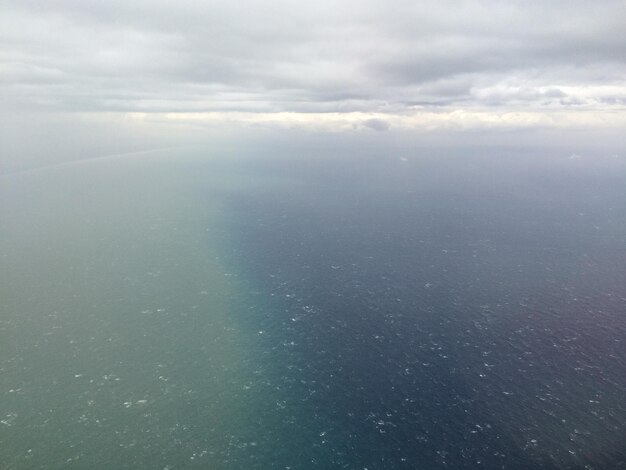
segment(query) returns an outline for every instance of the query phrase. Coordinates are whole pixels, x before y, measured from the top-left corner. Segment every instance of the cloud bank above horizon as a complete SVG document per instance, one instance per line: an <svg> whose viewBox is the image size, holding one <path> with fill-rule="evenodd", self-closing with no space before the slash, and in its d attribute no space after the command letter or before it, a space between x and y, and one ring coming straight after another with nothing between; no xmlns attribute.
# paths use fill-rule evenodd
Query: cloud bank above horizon
<svg viewBox="0 0 626 470"><path fill-rule="evenodd" d="M531 2L464 1L460 2L382 1L303 2L247 0L243 2L143 1L62 0L50 2L23 0L1 6L0 27L0 83L3 102L12 108L68 112L180 113L371 113L401 116L424 113L449 113L453 111L504 113L518 112L553 115L559 112L621 114L626 104L626 2L610 0L595 2L571 1Z"/></svg>

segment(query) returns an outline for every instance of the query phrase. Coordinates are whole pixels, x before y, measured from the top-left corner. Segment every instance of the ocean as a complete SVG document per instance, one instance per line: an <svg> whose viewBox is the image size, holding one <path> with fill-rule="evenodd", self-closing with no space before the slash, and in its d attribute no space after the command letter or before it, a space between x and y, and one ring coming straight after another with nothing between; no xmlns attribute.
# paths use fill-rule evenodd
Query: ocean
<svg viewBox="0 0 626 470"><path fill-rule="evenodd" d="M247 149L235 152L195 148L166 150L82 161L0 175L0 467L4 469L295 469L626 468L626 159L614 156L587 158L548 151L510 155L504 150L445 153L422 149L355 151L335 149Z"/></svg>

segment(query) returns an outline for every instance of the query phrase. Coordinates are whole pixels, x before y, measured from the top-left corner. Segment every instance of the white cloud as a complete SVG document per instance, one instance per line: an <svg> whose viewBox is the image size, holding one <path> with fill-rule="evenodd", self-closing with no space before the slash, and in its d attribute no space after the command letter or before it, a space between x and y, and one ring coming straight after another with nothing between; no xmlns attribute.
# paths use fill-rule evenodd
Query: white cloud
<svg viewBox="0 0 626 470"><path fill-rule="evenodd" d="M399 2L361 1L300 3L280 1L212 2L209 6L190 1L129 2L65 1L45 2L25 0L3 8L0 26L1 94L22 106L45 106L51 109L85 111L217 111L310 112L381 111L410 108L413 104L470 108L484 105L530 107L607 103L603 87L610 87L612 102L624 106L626 34L620 20L626 13L624 2L607 0L590 4L583 2L555 2L536 4L525 2ZM557 88L569 95L562 102L546 93Z"/></svg>
<svg viewBox="0 0 626 470"><path fill-rule="evenodd" d="M367 132L387 129L386 135L401 132L508 132L512 130L607 130L612 136L624 123L626 100L626 30L623 26L626 4L620 0L535 2L459 1L360 0L304 2L255 0L199 2L191 0L109 0L24 0L2 3L0 19L0 113L7 129L16 129L14 114L21 114L19 132L4 131L3 154L19 154L20 142L6 143L28 135L37 140L48 131L36 122L67 122L67 129L55 124L50 129L69 134L83 122L91 135L116 129L119 141L130 142L123 150L163 141L158 136L168 134L167 142L182 141L212 129L293 129L318 132ZM134 139L131 123L155 138ZM56 145L77 138L47 138ZM91 140L108 148L110 137ZM111 125L93 124L95 114Z"/></svg>

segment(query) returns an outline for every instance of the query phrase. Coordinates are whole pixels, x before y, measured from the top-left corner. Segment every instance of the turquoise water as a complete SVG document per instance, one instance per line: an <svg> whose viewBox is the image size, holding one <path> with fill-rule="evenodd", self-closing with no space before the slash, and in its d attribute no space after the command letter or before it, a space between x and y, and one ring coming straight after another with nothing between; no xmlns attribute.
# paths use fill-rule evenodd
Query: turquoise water
<svg viewBox="0 0 626 470"><path fill-rule="evenodd" d="M419 154L354 156L309 152L306 156L248 153L224 158L204 150L173 150L73 163L0 177L0 443L1 468L228 468L582 468L614 468L626 462L626 347L626 262L626 165L619 159L594 164L557 158L431 157Z"/></svg>

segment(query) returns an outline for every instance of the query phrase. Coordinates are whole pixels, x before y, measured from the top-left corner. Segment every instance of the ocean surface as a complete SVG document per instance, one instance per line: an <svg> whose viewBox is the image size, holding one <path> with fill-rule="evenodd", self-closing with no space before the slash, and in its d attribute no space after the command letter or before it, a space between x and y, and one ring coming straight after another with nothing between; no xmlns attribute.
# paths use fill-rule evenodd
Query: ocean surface
<svg viewBox="0 0 626 470"><path fill-rule="evenodd" d="M626 468L626 158L583 158L546 152L512 156L499 152L450 155L425 151L229 151L186 149L117 156L0 175L0 469L299 469Z"/></svg>

